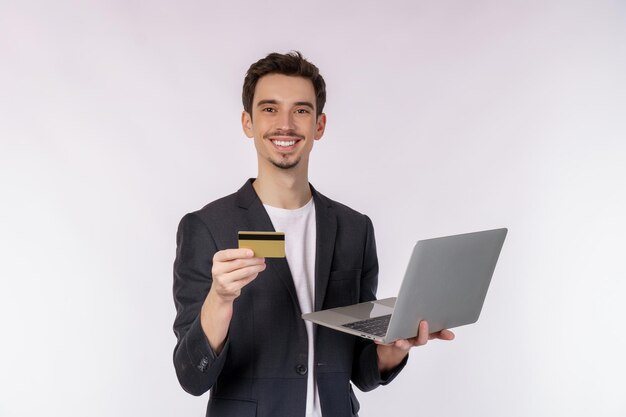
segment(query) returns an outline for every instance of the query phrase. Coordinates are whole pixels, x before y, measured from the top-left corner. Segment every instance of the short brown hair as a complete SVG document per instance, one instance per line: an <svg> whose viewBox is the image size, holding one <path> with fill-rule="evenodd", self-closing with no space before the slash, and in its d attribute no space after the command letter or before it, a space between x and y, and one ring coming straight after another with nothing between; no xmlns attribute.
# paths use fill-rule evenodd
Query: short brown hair
<svg viewBox="0 0 626 417"><path fill-rule="evenodd" d="M245 111L252 115L253 98L257 82L261 78L266 75L275 73L285 75L302 77L311 80L315 91L316 99L316 110L317 116L322 114L326 99L326 89L325 82L318 69L315 65L305 59L299 51L293 51L287 54L271 53L250 66L247 72L244 82L242 96L243 106Z"/></svg>

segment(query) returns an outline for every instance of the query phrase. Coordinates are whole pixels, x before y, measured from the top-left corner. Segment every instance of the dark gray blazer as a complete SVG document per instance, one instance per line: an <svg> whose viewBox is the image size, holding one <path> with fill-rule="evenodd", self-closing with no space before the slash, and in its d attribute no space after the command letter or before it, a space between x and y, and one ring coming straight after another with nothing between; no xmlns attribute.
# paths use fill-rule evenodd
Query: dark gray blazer
<svg viewBox="0 0 626 417"><path fill-rule="evenodd" d="M292 417L304 416L307 378L308 351L307 336L290 270L285 259L266 259L267 267L254 281L245 287L234 303L234 312L225 346L218 356L212 351L200 325L199 312L211 285L212 258L216 251L238 247L237 231L274 231L268 215L254 190L251 178L238 192L209 204L202 209L184 216L178 228L173 290L177 313L173 329L178 340L174 352L174 365L181 386L192 395L200 395L212 389L206 415L215 417L230 416ZM369 218L323 196L312 188L316 212L317 238L315 272L315 311L376 299L378 266L373 227ZM359 404L352 390L350 381L362 391L369 391L392 380L406 362L387 375L380 375L377 365L376 347L372 342L315 325L315 370L323 416L348 417L357 415Z"/></svg>

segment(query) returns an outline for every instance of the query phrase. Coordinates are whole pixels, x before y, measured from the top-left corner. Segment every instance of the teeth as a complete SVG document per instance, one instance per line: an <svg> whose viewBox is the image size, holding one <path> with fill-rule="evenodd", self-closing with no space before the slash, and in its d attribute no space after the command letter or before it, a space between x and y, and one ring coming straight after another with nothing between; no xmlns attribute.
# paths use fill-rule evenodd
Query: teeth
<svg viewBox="0 0 626 417"><path fill-rule="evenodd" d="M297 142L294 140L290 141L272 141L277 145L282 147L286 147L294 145Z"/></svg>

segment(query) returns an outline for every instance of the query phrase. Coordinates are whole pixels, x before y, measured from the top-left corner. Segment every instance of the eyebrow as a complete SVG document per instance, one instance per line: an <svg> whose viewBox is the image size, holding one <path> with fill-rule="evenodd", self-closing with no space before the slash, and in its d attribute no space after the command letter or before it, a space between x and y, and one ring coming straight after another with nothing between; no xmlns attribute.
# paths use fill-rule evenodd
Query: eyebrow
<svg viewBox="0 0 626 417"><path fill-rule="evenodd" d="M267 104L275 104L273 105L279 104L277 100L273 99L265 99L259 101L256 106L258 107ZM314 110L314 106L311 102L305 101L299 101L294 103L295 106L304 106L308 107L312 110Z"/></svg>

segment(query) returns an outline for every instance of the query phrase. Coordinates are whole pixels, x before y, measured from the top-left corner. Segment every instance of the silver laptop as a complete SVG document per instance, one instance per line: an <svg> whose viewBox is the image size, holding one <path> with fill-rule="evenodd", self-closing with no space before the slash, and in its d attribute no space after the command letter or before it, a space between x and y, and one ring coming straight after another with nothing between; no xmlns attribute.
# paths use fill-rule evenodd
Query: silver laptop
<svg viewBox="0 0 626 417"><path fill-rule="evenodd" d="M379 300L304 314L302 318L327 327L369 339L387 343L416 336L418 325L421 320L427 320L429 325L429 333L473 323L478 320L484 301L500 252L508 230L503 228L418 241L413 250L398 296Z"/></svg>

